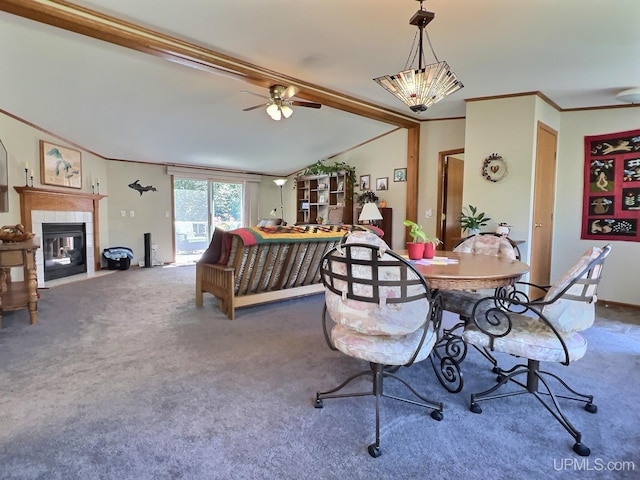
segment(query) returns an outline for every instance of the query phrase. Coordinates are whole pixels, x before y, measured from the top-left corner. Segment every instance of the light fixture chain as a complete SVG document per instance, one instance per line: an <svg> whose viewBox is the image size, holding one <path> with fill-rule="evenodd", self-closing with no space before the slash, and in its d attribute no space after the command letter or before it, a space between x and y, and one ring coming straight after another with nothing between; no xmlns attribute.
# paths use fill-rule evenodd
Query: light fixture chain
<svg viewBox="0 0 640 480"><path fill-rule="evenodd" d="M429 35L426 29L427 24L435 17L435 13L423 11L422 0L420 0L420 10L412 16L409 23L419 28L413 43L404 71L391 75L385 75L372 79L377 83L408 106L415 113L423 112L439 101L464 87L457 77L451 70L446 62L440 61L436 54ZM436 62L437 63L427 64L423 46L425 37ZM418 60L417 68L412 66L416 61L416 56Z"/></svg>
<svg viewBox="0 0 640 480"><path fill-rule="evenodd" d="M429 36L428 32L426 28L424 28L424 33L431 50L432 53L437 63L439 63L440 62L436 54Z"/></svg>
<svg viewBox="0 0 640 480"><path fill-rule="evenodd" d="M417 48L416 47L416 43L419 37L420 33L419 31L416 31L416 33L414 36L413 42L406 62L403 70L408 70L414 63L416 59L416 57L419 53L419 49Z"/></svg>

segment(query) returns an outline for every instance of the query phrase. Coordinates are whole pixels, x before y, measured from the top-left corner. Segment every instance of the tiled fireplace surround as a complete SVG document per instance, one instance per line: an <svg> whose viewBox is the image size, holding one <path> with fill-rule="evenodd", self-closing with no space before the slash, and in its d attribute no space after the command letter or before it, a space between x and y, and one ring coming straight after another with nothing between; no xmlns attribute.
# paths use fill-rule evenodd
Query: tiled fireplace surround
<svg viewBox="0 0 640 480"><path fill-rule="evenodd" d="M71 211L54 211L32 210L32 226L31 231L42 241L42 223L86 223L86 258L87 274L91 274L95 273L95 262L93 230L93 212ZM38 287L45 287L44 274L44 252L42 247L36 251L36 260Z"/></svg>
<svg viewBox="0 0 640 480"><path fill-rule="evenodd" d="M58 191L29 187L14 187L20 195L21 217L21 222L27 230L33 232L42 242L42 223L86 223L86 252L87 274L91 275L100 269L99 222L99 202L105 195ZM38 287L44 287L44 257L42 247L36 251L36 259Z"/></svg>

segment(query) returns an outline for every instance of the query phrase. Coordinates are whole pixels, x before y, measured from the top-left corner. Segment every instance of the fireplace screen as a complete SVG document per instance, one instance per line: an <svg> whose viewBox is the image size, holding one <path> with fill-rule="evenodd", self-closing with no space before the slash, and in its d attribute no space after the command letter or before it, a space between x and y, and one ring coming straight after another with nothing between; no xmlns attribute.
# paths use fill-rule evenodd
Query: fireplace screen
<svg viewBox="0 0 640 480"><path fill-rule="evenodd" d="M87 272L86 257L86 227L84 223L53 223L53 224L42 224L43 232L44 276L45 281Z"/></svg>

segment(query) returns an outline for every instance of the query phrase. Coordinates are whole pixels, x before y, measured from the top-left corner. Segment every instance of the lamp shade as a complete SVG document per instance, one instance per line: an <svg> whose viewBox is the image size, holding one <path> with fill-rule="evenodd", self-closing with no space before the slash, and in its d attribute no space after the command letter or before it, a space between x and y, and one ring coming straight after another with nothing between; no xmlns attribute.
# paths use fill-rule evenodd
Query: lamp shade
<svg viewBox="0 0 640 480"><path fill-rule="evenodd" d="M276 185L280 187L284 186L286 184L287 180L288 179L284 179L280 178L281 179L275 179L273 180Z"/></svg>
<svg viewBox="0 0 640 480"><path fill-rule="evenodd" d="M373 221L382 220L383 218L381 213L375 204L376 203L365 203L359 216L358 221Z"/></svg>

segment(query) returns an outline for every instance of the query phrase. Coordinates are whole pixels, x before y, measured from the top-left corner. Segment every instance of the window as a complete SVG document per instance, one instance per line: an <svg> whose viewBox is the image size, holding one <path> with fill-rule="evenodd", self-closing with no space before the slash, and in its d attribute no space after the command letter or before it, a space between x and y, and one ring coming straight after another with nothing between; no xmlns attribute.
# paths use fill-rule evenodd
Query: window
<svg viewBox="0 0 640 480"><path fill-rule="evenodd" d="M243 182L220 182L212 180L185 178L174 178L174 216L176 244L176 262L182 262L192 260L197 260L208 246L215 226L226 230L234 229L243 226Z"/></svg>

